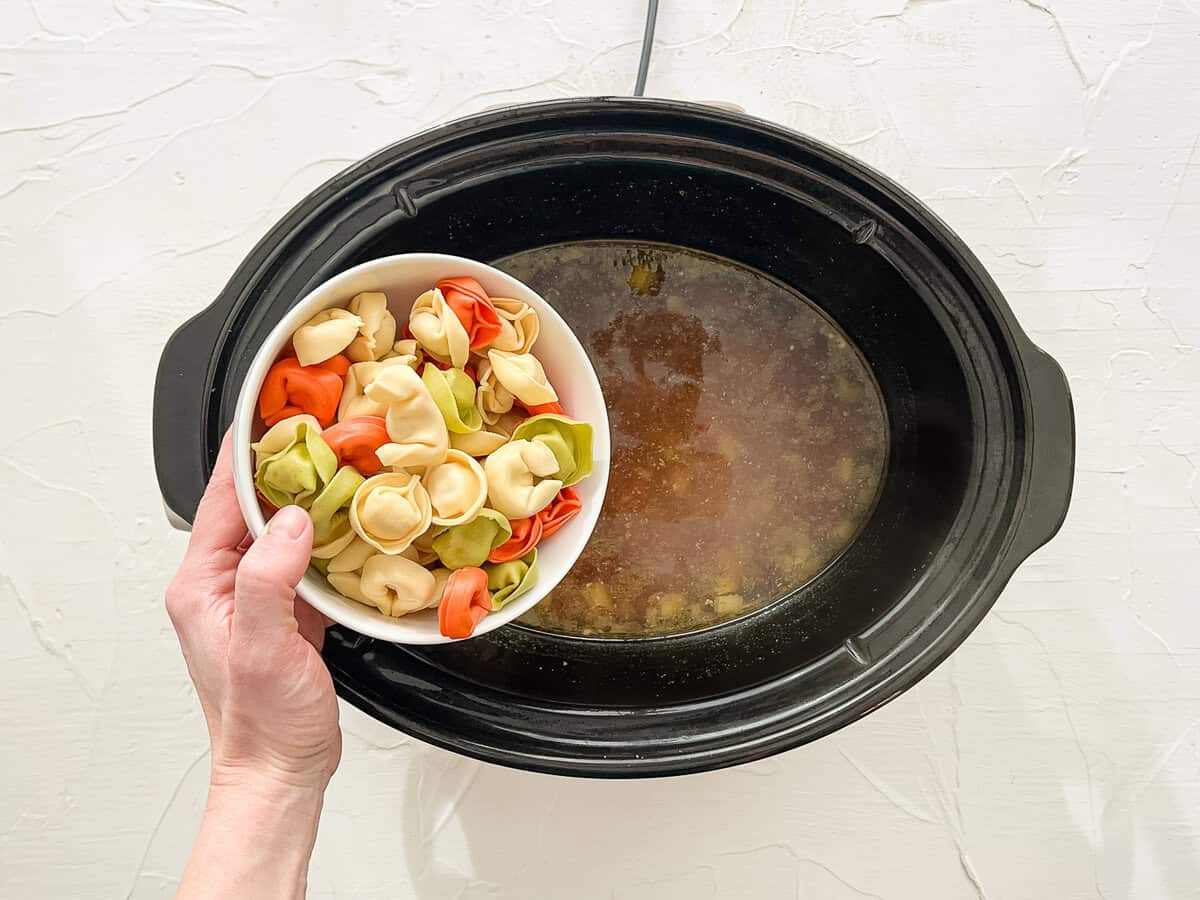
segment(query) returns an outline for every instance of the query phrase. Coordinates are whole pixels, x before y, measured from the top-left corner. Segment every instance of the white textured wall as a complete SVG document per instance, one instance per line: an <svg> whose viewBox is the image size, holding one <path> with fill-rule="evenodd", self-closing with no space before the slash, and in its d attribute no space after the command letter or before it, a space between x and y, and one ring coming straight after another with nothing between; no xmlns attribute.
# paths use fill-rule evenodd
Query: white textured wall
<svg viewBox="0 0 1200 900"><path fill-rule="evenodd" d="M820 744L734 771L651 783L597 783L536 777L477 764L411 741L345 708L346 757L330 793L310 882L315 897L512 898L834 898L1179 898L1200 896L1200 389L1200 2L1190 0L664 0L650 93L731 102L844 147L901 180L959 229L994 274L1032 336L1061 360L1071 379L1080 425L1076 500L1063 534L1022 569L988 620L945 666L896 703ZM355 159L419 128L493 104L629 90L643 15L635 0L373 0L5 0L0 7L0 363L4 376L0 481L0 895L17 898L170 896L201 809L208 765L202 721L162 605L162 591L185 545L162 518L150 459L151 386L159 350L172 328L210 301L258 236L307 191Z"/></svg>

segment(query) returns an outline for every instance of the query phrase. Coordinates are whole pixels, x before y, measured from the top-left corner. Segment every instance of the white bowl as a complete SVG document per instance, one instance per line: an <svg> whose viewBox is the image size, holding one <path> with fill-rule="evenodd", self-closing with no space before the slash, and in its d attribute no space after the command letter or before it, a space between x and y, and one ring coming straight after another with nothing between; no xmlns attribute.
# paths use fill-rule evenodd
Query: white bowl
<svg viewBox="0 0 1200 900"><path fill-rule="evenodd" d="M241 389L233 423L234 473L239 505L251 535L258 537L265 527L265 517L254 487L254 466L250 444L265 430L257 418L257 400L266 373L282 352L296 329L323 308L345 306L354 295L368 290L386 293L390 309L400 324L407 322L412 301L442 278L473 276L490 295L523 300L539 314L541 331L533 349L570 416L590 423L594 427L593 474L575 486L583 502L582 512L538 546L539 581L533 589L485 617L471 637L486 634L520 617L550 593L575 563L591 535L601 509L609 474L610 441L606 407L598 379L583 346L556 311L534 291L510 276L483 263L450 255L417 253L379 258L345 271L313 290L283 317L257 352ZM403 644L440 644L454 641L440 634L436 608L395 619L342 596L309 569L296 590L305 601L340 624L372 637Z"/></svg>

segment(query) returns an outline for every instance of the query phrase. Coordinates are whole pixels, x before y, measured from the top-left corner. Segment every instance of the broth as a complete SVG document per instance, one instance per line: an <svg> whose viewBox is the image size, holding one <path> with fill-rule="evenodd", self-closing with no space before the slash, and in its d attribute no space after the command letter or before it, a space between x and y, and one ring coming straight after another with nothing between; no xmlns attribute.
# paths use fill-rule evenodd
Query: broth
<svg viewBox="0 0 1200 900"><path fill-rule="evenodd" d="M502 259L495 264L531 286L558 310L586 346L607 397L613 444L608 492L597 527L581 558L554 592L520 620L528 626L571 635L641 637L695 630L747 614L789 593L817 575L853 540L874 506L887 456L887 423L880 393L863 358L839 329L809 301L769 277L719 257L667 245L614 241L592 241L542 247Z"/></svg>

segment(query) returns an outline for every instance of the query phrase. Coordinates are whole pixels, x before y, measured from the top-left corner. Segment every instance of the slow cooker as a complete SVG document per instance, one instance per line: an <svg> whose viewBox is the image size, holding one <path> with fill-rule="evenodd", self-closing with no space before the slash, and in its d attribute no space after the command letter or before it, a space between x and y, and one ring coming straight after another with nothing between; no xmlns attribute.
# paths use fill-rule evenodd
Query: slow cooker
<svg viewBox="0 0 1200 900"><path fill-rule="evenodd" d="M614 777L678 775L750 761L826 735L895 697L935 668L980 623L1019 564L1057 532L1068 507L1073 476L1074 426L1070 392L1060 367L1026 337L984 267L947 226L909 193L859 161L798 133L732 111L674 101L601 98L532 104L475 115L400 141L355 165L311 193L260 241L213 303L172 335L161 357L154 398L154 452L161 492L172 521L184 525L192 519L254 351L288 308L318 284L352 265L384 255L417 251L442 252L488 261L558 242L611 238L667 243L716 254L781 280L818 304L861 349L882 391L890 426L890 457L876 510L851 546L814 580L752 615L702 631L652 639L602 640L551 635L515 623L476 640L436 647L398 646L334 627L324 653L341 697L371 715L423 740L479 759L541 772Z"/></svg>

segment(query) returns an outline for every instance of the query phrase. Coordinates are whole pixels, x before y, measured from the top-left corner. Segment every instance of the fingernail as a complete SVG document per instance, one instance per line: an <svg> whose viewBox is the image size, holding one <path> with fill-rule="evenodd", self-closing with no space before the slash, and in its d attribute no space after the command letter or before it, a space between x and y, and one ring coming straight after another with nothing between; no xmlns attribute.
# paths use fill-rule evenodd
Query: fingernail
<svg viewBox="0 0 1200 900"><path fill-rule="evenodd" d="M267 531L272 534L278 534L292 540L299 538L305 531L310 516L303 510L296 506L287 506L279 511L270 521Z"/></svg>

